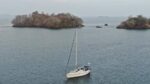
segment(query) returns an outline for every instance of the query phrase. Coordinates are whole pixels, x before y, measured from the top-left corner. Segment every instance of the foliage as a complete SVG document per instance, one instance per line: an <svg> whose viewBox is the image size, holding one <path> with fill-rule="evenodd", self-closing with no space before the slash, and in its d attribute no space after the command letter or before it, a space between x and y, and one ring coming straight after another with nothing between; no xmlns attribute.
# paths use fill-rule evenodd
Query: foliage
<svg viewBox="0 0 150 84"><path fill-rule="evenodd" d="M32 14L26 15L19 15L14 18L16 19L13 19L12 23L14 28L15 27L37 27L52 28L70 28L83 27L83 23L82 19L76 16L72 15L68 13L64 13L54 14L54 13L50 15L42 13L40 13L37 11L33 12Z"/></svg>
<svg viewBox="0 0 150 84"><path fill-rule="evenodd" d="M130 17L125 21L124 21L118 26L117 27L117 28L121 28L134 29L149 29L150 27L150 19L147 18L142 16L143 15L139 15L136 17Z"/></svg>

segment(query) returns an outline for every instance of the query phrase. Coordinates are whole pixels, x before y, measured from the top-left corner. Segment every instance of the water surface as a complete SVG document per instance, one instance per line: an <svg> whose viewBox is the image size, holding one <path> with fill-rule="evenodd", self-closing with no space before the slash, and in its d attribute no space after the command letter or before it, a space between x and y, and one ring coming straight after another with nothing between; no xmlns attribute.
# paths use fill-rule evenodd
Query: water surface
<svg viewBox="0 0 150 84"><path fill-rule="evenodd" d="M149 38L150 34L150 30L132 30L116 29L115 27L107 28L101 28L101 29L90 26L83 28L78 30L78 59L79 65L83 65L89 62L91 63L92 70L91 75L81 78L70 80L66 80L64 71L66 65L74 31L74 29L51 30L47 29L21 28L0 27L0 84L149 84L150 82L150 52L150 40ZM69 71L74 65L74 52L70 60L69 67Z"/></svg>

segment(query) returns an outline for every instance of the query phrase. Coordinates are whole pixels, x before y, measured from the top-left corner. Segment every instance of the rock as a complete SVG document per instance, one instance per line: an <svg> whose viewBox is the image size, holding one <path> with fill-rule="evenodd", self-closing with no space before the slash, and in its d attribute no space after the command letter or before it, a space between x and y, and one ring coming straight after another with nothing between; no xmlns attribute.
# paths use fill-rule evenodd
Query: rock
<svg viewBox="0 0 150 84"><path fill-rule="evenodd" d="M108 24L104 24L104 26L108 26Z"/></svg>
<svg viewBox="0 0 150 84"><path fill-rule="evenodd" d="M96 28L103 28L100 26L96 26Z"/></svg>

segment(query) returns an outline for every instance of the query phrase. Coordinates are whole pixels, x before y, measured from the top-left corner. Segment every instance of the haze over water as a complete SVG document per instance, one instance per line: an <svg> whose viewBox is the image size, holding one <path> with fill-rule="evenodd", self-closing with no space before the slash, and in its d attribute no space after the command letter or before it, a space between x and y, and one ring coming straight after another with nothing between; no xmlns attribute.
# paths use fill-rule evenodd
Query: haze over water
<svg viewBox="0 0 150 84"><path fill-rule="evenodd" d="M115 27L118 23L124 19L117 20L117 18L110 20L109 18L105 19L99 18L95 20L89 19L85 19L86 25L83 29L78 29L78 57L79 65L83 65L89 62L91 63L92 71L90 77L86 77L79 79L70 80L66 80L64 70L67 62L68 56L72 41L73 37L74 29L70 29L54 30L46 29L24 28L16 28L0 26L0 84L149 84L150 82L150 51L150 40L149 38L150 34L150 30L132 30L116 29ZM108 28L96 28L92 25L98 24L102 25L107 22L109 24ZM74 66L74 52L69 65L68 71ZM99 20L102 19L102 21Z"/></svg>
<svg viewBox="0 0 150 84"><path fill-rule="evenodd" d="M141 15L145 16L149 16L150 12L148 11L150 7L149 2L150 4L150 1L148 0L87 0L89 1L85 0L10 0L0 0L0 11L1 9L0 15L3 14L18 15L23 14L27 14L32 12L36 10L41 11L48 13L69 12L78 16L128 16L133 15L133 16L141 14Z"/></svg>

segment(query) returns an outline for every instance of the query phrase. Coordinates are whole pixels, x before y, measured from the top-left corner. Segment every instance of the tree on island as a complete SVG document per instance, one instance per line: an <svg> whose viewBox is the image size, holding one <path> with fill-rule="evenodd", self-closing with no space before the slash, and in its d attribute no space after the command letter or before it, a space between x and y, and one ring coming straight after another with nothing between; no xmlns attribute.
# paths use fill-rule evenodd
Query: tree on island
<svg viewBox="0 0 150 84"><path fill-rule="evenodd" d="M118 24L117 28L132 29L150 29L150 19L142 16L143 15L139 15L136 17L130 17L125 21L123 21L119 26Z"/></svg>
<svg viewBox="0 0 150 84"><path fill-rule="evenodd" d="M64 13L54 14L54 13L50 15L44 13L40 13L37 11L33 12L32 14L26 15L19 15L15 17L12 21L13 27L34 27L49 28L70 28L83 27L83 20L80 18L69 13Z"/></svg>

